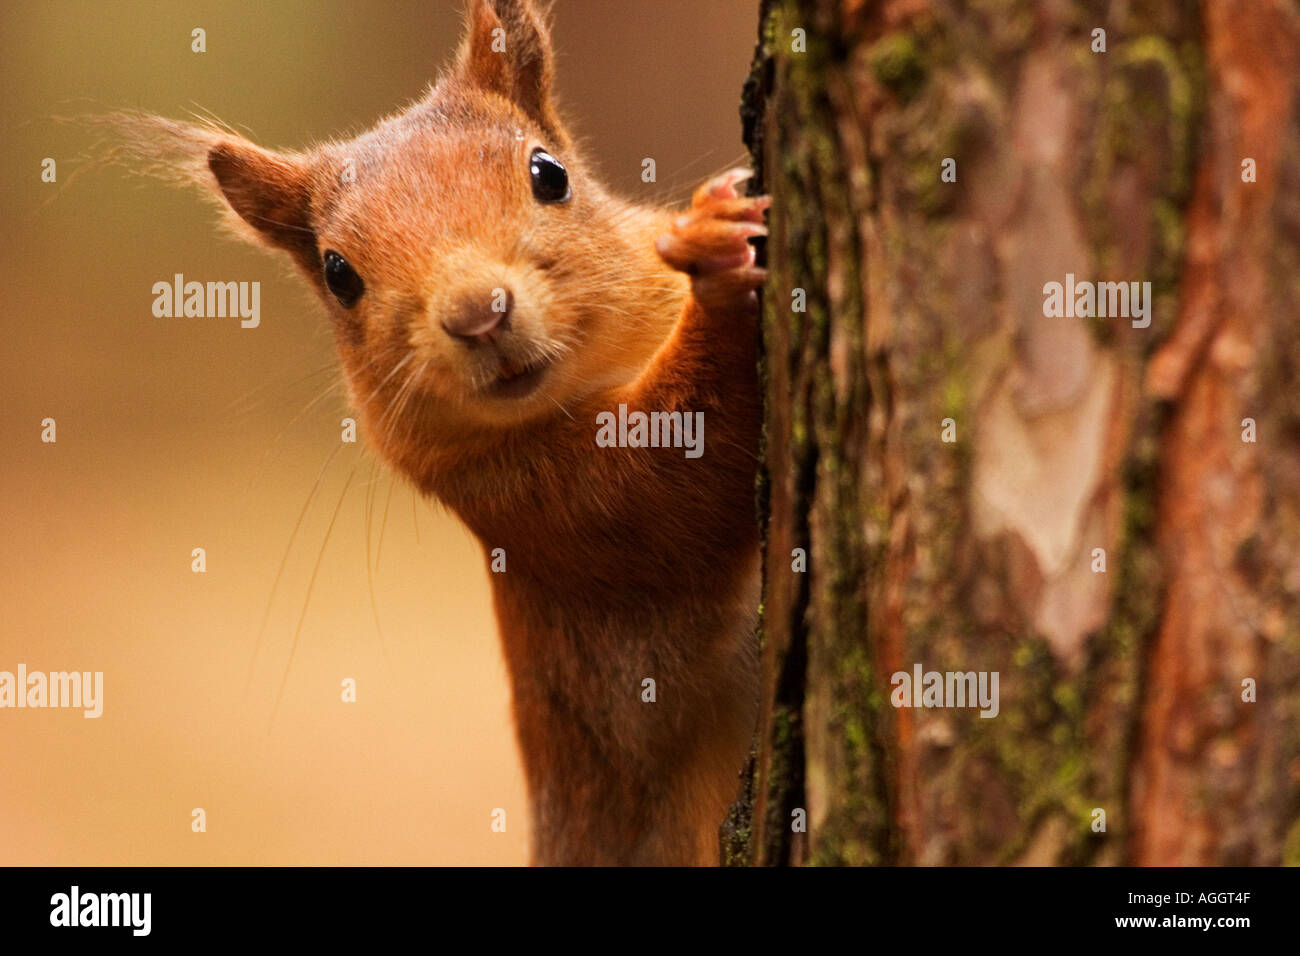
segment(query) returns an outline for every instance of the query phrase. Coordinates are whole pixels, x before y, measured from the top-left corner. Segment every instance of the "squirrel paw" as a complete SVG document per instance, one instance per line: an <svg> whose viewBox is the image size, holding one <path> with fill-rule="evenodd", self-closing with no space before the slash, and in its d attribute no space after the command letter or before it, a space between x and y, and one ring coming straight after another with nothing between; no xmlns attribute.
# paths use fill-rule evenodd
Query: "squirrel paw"
<svg viewBox="0 0 1300 956"><path fill-rule="evenodd" d="M749 169L733 169L703 184L695 192L690 210L674 219L671 231L656 240L656 250L671 267L692 276L692 296L705 307L724 307L755 300L755 291L765 279L766 271L755 266L755 248L748 243L749 238L768 234L762 216L770 204L770 197L740 197L734 188L753 174Z"/></svg>

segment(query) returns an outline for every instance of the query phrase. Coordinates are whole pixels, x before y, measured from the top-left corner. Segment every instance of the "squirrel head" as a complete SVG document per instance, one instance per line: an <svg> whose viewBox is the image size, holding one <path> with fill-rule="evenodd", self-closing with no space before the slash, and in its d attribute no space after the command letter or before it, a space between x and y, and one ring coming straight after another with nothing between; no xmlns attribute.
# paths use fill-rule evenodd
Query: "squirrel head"
<svg viewBox="0 0 1300 956"><path fill-rule="evenodd" d="M548 28L533 0L471 0L466 35L454 65L423 98L352 140L325 143L301 152L271 152L224 128L186 124L148 116L118 116L116 126L137 144L136 158L171 163L166 172L208 188L239 234L289 254L316 289L330 314L349 394L377 451L409 473L418 470L411 445L483 435L564 413L577 399L633 381L670 330L685 281L655 258L652 241L663 215L614 200L592 176L552 102L554 59Z"/></svg>

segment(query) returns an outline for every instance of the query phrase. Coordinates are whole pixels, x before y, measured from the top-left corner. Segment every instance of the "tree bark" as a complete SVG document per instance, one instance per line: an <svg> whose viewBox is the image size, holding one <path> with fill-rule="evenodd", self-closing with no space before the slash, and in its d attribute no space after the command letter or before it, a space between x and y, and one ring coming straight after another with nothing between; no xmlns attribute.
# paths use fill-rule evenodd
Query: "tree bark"
<svg viewBox="0 0 1300 956"><path fill-rule="evenodd" d="M729 862L761 864L1273 864L1300 861L1300 95L1300 10L1294 0L1159 0L1101 5L1010 0L764 0L757 56L742 110L762 189L773 195L764 304L765 471L759 495L764 524L763 709L745 794L723 833ZM976 708L894 707L894 677L920 664L924 671L998 673L998 716L984 719ZM1045 316L1045 283L1080 281L1151 282L1150 319Z"/></svg>

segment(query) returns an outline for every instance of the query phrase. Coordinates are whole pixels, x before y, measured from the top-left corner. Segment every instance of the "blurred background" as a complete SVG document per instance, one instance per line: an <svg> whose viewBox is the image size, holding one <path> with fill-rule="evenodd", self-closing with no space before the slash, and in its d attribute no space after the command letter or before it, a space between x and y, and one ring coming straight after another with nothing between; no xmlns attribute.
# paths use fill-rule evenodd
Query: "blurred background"
<svg viewBox="0 0 1300 956"><path fill-rule="evenodd" d="M88 721L79 710L0 710L0 865L519 864L527 861L528 817L482 555L467 531L379 468L360 444L339 446L343 401L324 312L284 261L222 236L215 213L195 195L90 163L96 137L52 119L132 107L175 117L210 113L267 146L291 148L361 129L420 95L460 40L460 0L364 4L307 1L270 3L9 2L0 9L0 55L5 79L0 240L5 261L2 438L0 671L103 671L104 716ZM684 198L699 180L742 159L737 101L753 48L757 4L751 0L658 0L654 3L557 0L554 26L562 106L608 182L625 196ZM236 320L154 318L152 283L173 277L261 282L261 327L242 330ZM640 183L642 158L656 158L659 183ZM57 420L57 443L41 443L41 420ZM207 573L191 572L192 549L206 549ZM190 52L193 28L206 30L206 53ZM206 810L206 833L191 832L191 810ZM493 809L507 810L506 833L491 832ZM41 182L44 158L56 159L57 182ZM341 702L343 679L356 680L357 702Z"/></svg>

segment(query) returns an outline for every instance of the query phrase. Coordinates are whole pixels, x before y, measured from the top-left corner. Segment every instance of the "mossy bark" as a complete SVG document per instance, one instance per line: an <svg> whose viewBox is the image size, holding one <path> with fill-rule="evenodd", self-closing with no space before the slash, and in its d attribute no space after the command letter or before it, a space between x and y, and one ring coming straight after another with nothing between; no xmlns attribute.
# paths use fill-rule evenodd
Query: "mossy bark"
<svg viewBox="0 0 1300 956"><path fill-rule="evenodd" d="M1080 13L1078 4L977 0L955 3L764 0L758 52L743 108L761 187L773 196L764 298L765 471L758 496L765 523L764 700L751 777L726 834L729 863L1278 863L1300 840L1300 388L1300 267L1300 96L1297 91L1300 14L1293 3L1147 1ZM893 707L892 673L998 672L999 710ZM1044 283L1078 281L1151 282L1150 317L1046 317ZM1258 441L1242 442L1244 418L1255 419ZM1243 181L1241 161L1255 158L1255 182ZM1245 679L1257 681L1256 701L1242 699Z"/></svg>

